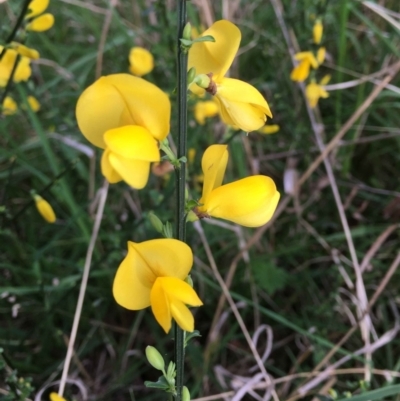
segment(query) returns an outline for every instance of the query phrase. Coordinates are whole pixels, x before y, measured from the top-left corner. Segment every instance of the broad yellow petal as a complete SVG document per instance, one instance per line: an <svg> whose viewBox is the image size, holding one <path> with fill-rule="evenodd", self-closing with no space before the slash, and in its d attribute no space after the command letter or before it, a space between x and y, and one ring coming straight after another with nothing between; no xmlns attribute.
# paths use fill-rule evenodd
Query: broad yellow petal
<svg viewBox="0 0 400 401"><path fill-rule="evenodd" d="M202 168L204 176L204 180L202 197L198 203L206 203L211 192L215 188L219 187L222 183L224 176L229 156L227 145L211 145L205 150L202 160Z"/></svg>
<svg viewBox="0 0 400 401"><path fill-rule="evenodd" d="M9 96L6 96L3 102L2 107L2 114L5 115L11 115L15 114L18 109L17 103Z"/></svg>
<svg viewBox="0 0 400 401"><path fill-rule="evenodd" d="M29 4L28 8L29 12L29 13L26 14L25 18L31 18L38 15L43 13L47 8L50 0L32 0Z"/></svg>
<svg viewBox="0 0 400 401"><path fill-rule="evenodd" d="M150 171L150 162L148 161L129 159L123 157L115 153L110 152L109 157L109 161L111 165L115 170L127 184L136 189L140 189L144 188L147 183Z"/></svg>
<svg viewBox="0 0 400 401"><path fill-rule="evenodd" d="M114 168L111 164L109 159L110 153L111 153L109 149L105 149L105 150L102 155L101 160L101 170L103 175L107 180L109 183L113 184L121 181L123 179L120 175Z"/></svg>
<svg viewBox="0 0 400 401"><path fill-rule="evenodd" d="M218 114L219 109L218 105L215 101L211 100L209 101L200 101L195 104L194 111L195 118L197 122L201 125L205 125L205 118L213 117Z"/></svg>
<svg viewBox="0 0 400 401"><path fill-rule="evenodd" d="M138 125L147 129L155 139L162 140L168 135L171 106L168 96L156 86L140 78L127 74L115 74L102 77L83 92L78 101L76 109L76 115L79 127L84 136L94 145L102 148L106 147L103 137L104 133L110 129L121 127L127 125Z"/></svg>
<svg viewBox="0 0 400 401"><path fill-rule="evenodd" d="M27 101L31 109L35 112L39 111L41 106L39 102L36 98L32 96L28 96L27 99Z"/></svg>
<svg viewBox="0 0 400 401"><path fill-rule="evenodd" d="M154 67L154 59L152 54L148 50L141 47L133 47L130 51L129 58L130 66L130 70L134 75L138 76L142 76L152 71Z"/></svg>
<svg viewBox="0 0 400 401"><path fill-rule="evenodd" d="M202 208L211 216L229 220L238 224L249 227L257 227L262 225L269 221L275 210L280 196L276 189L274 181L270 177L258 175L242 179L232 183L224 185L213 190L210 195L208 201Z"/></svg>
<svg viewBox="0 0 400 401"><path fill-rule="evenodd" d="M199 306L204 305L200 299L194 289L187 283L181 279L174 277L162 277L158 279L161 281L163 289L171 300L176 299L185 304L193 306Z"/></svg>
<svg viewBox="0 0 400 401"><path fill-rule="evenodd" d="M150 297L151 301L151 305L152 311L158 323L159 323L166 333L170 332L172 318L169 299L162 286L161 278L157 278L152 288Z"/></svg>
<svg viewBox="0 0 400 401"><path fill-rule="evenodd" d="M128 241L128 253L118 268L113 285L113 294L116 301L119 305L131 310L139 310L150 306L150 292L155 278L148 266L131 245L132 243Z"/></svg>
<svg viewBox="0 0 400 401"><path fill-rule="evenodd" d="M216 42L204 42L194 43L189 51L188 64L188 69L195 67L197 74L204 74L213 73L213 78L215 82L219 82L229 69L238 50L240 44L241 36L240 30L232 23L226 20L220 20L215 23L200 36L212 35Z"/></svg>
<svg viewBox="0 0 400 401"><path fill-rule="evenodd" d="M326 48L324 47L320 47L317 52L317 57L318 65L320 65L324 62L326 54ZM314 68L316 68L315 66Z"/></svg>
<svg viewBox="0 0 400 401"><path fill-rule="evenodd" d="M272 124L270 125L266 125L257 131L260 133L270 135L268 134L273 134L279 131L280 130L280 126L276 124Z"/></svg>
<svg viewBox="0 0 400 401"><path fill-rule="evenodd" d="M184 303L177 300L173 299L170 304L171 315L182 330L189 332L193 332L194 328L194 318L188 307Z"/></svg>
<svg viewBox="0 0 400 401"><path fill-rule="evenodd" d="M38 51L34 49L28 47L17 42L12 42L12 45L15 50L22 56L26 57L30 59L38 59L40 56Z"/></svg>
<svg viewBox="0 0 400 401"><path fill-rule="evenodd" d="M26 29L31 31L42 32L46 31L51 28L54 24L54 17L51 13L47 13L33 19L28 25L27 23Z"/></svg>
<svg viewBox="0 0 400 401"><path fill-rule="evenodd" d="M232 125L248 132L258 129L264 125L266 120L266 116L272 117L269 105L259 91L251 85L245 82L239 80L228 78L224 78L218 87L215 99L219 103L221 116L225 123Z"/></svg>
<svg viewBox="0 0 400 401"><path fill-rule="evenodd" d="M150 161L160 161L160 152L156 141L150 133L144 128L140 126L126 126L109 130L104 135L104 140L109 150L114 153L125 158L130 159Z"/></svg>
<svg viewBox="0 0 400 401"><path fill-rule="evenodd" d="M156 239L138 243L130 242L129 245L146 263L150 268L155 277L175 277L181 279L183 279L187 277L193 264L193 255L189 246L183 242L175 239L171 239Z"/></svg>

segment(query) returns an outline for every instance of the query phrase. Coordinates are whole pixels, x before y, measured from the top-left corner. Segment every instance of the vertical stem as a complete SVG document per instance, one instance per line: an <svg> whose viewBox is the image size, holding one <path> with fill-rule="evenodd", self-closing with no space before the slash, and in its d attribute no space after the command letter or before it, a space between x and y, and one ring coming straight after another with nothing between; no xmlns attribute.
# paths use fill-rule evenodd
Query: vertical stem
<svg viewBox="0 0 400 401"><path fill-rule="evenodd" d="M177 75L177 98L178 120L178 128L177 155L178 159L186 155L187 151L187 70L187 53L183 51L179 40L182 36L186 21L186 0L178 0L178 33L177 42L178 52ZM175 168L176 178L176 229L175 233L178 240L185 241L186 237L185 228L185 194L186 172L186 163L181 163L179 168ZM178 327L175 322L174 326L175 336L175 347L174 352L176 367L176 386L177 392L176 401L181 401L182 397L182 390L184 378L184 331Z"/></svg>

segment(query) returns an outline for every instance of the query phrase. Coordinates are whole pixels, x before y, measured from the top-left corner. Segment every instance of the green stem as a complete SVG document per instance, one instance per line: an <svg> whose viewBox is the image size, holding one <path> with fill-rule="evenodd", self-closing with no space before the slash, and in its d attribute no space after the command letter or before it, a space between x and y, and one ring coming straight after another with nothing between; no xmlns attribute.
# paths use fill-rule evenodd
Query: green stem
<svg viewBox="0 0 400 401"><path fill-rule="evenodd" d="M177 159L186 156L187 150L187 64L188 60L186 52L182 50L179 39L182 37L184 28L186 23L186 0L179 0L178 5L178 36L176 44L178 46L177 85L178 132L177 151ZM181 162L179 168L175 168L176 178L176 237L178 240L185 241L186 237L185 228L185 195L186 173L186 163ZM175 339L175 347L174 352L176 367L176 401L181 401L182 397L182 390L184 378L184 332L174 323Z"/></svg>

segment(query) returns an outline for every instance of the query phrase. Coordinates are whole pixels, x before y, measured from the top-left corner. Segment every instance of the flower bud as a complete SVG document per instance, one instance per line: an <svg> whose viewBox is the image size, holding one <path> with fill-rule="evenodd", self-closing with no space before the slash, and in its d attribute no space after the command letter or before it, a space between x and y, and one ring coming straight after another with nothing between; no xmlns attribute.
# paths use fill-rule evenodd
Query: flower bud
<svg viewBox="0 0 400 401"><path fill-rule="evenodd" d="M211 79L208 75L204 74L200 74L195 77L193 82L194 82L199 86L202 88L207 89L210 85Z"/></svg>
<svg viewBox="0 0 400 401"><path fill-rule="evenodd" d="M190 401L191 397L190 399L190 393L187 387L185 386L183 386L182 391L182 401Z"/></svg>
<svg viewBox="0 0 400 401"><path fill-rule="evenodd" d="M163 228L163 224L161 220L152 212L150 212L148 216L151 224L152 224L153 227L157 232L162 233Z"/></svg>
<svg viewBox="0 0 400 401"><path fill-rule="evenodd" d="M189 275L185 278L185 282L188 284L193 288L193 281L190 275Z"/></svg>
<svg viewBox="0 0 400 401"><path fill-rule="evenodd" d="M164 360L162 356L156 348L151 346L147 346L145 351L148 362L156 369L162 371L165 369L165 364Z"/></svg>
<svg viewBox="0 0 400 401"><path fill-rule="evenodd" d="M190 40L191 40L192 36L191 31L192 33L192 27L189 21L185 26L183 30L183 34L182 35L183 39Z"/></svg>

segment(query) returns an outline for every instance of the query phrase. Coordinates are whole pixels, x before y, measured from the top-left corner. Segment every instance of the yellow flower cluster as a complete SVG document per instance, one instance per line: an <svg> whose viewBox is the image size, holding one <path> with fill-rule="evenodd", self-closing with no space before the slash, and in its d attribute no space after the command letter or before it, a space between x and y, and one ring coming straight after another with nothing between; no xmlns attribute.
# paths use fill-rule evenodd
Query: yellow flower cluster
<svg viewBox="0 0 400 401"><path fill-rule="evenodd" d="M310 75L310 69L318 69L325 59L326 53L325 47L319 47L315 53L311 51L306 51L300 52L295 55L295 59L300 63L291 71L290 79L296 82L304 82ZM318 104L319 98L326 98L329 96L328 92L323 87L330 81L330 76L325 76L318 84L313 76L306 87L306 97L311 108L315 108ZM319 45L321 43L323 32L323 25L320 19L317 19L313 27L313 41L315 45Z"/></svg>
<svg viewBox="0 0 400 401"><path fill-rule="evenodd" d="M160 162L160 146L165 150L164 140L168 135L170 127L171 104L167 95L160 88L137 76L147 74L154 66L152 55L142 48L133 48L129 56L132 74L115 74L102 77L86 89L79 97L76 108L76 116L79 128L88 141L104 150L101 161L102 173L111 184L122 180L134 188L141 189L148 183L151 162ZM128 252L117 270L113 286L113 295L118 304L130 310L139 310L150 306L157 321L167 333L170 329L173 318L184 331L194 331L194 318L187 306L201 306L202 302L192 287L188 278L193 262L193 254L188 245L176 239L164 238L137 243L128 241ZM213 35L216 42L199 42L194 44L189 53L189 66L194 67L199 74L209 74L215 87L213 100L197 103L194 116L201 125L206 119L219 113L224 122L234 127L249 131L260 129L271 115L267 102L255 88L245 82L224 77L236 53L240 42L240 32L236 26L227 21L218 21L202 35ZM202 196L194 210L199 218L209 217L222 218L247 227L259 227L270 220L276 208L280 196L272 179L261 175L245 178L229 184L222 184L229 157L226 145L211 145L205 152L202 159L202 167L204 179ZM188 155L189 163L193 163L196 151L192 149Z"/></svg>

